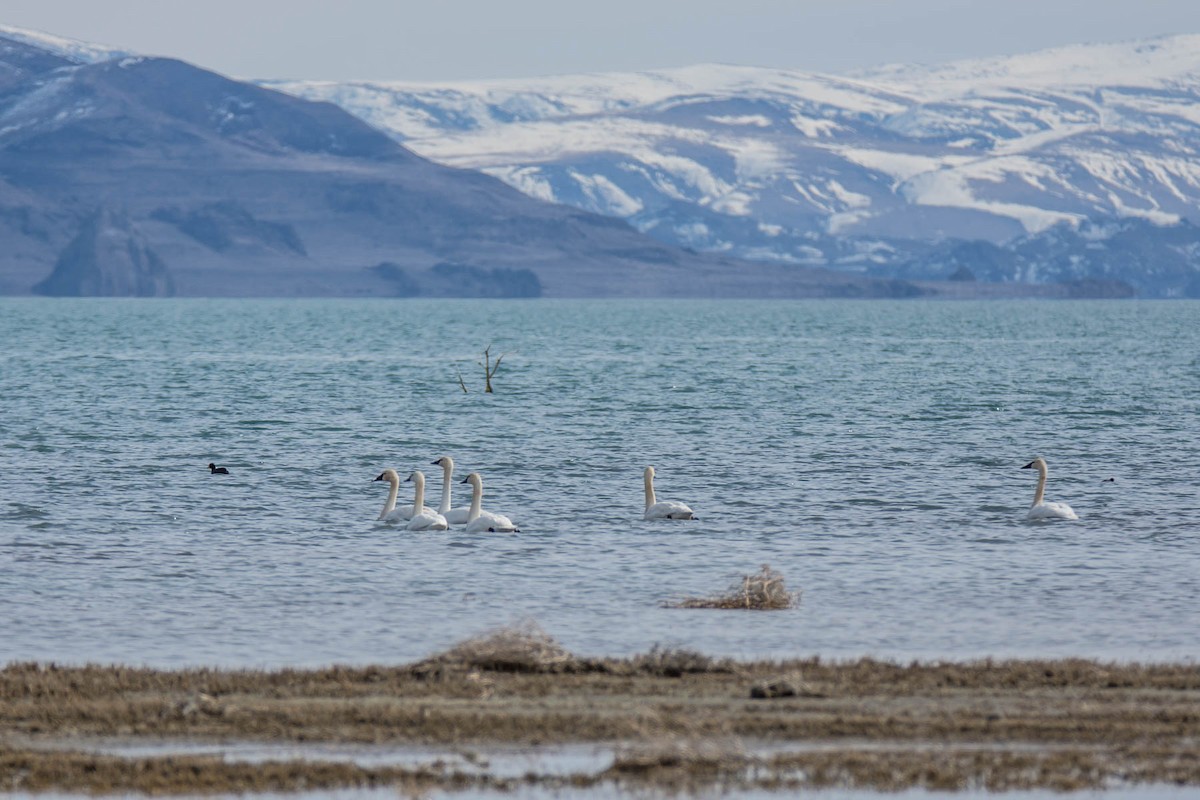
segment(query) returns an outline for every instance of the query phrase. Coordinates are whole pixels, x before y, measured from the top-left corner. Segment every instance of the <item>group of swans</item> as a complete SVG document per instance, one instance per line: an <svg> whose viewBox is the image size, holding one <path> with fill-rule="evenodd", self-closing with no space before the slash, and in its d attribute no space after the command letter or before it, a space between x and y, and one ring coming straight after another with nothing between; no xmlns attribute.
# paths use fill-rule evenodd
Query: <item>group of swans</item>
<svg viewBox="0 0 1200 800"><path fill-rule="evenodd" d="M1037 457L1021 469L1038 469L1039 478L1032 506L1026 515L1029 520L1045 520L1054 519L1077 520L1078 516L1067 503L1044 501L1044 492L1048 474L1047 464L1044 458ZM656 497L653 482L655 471L652 466L647 466L644 472L645 506L644 519L674 519L683 520L696 519L691 508L685 504L677 501L656 501Z"/></svg>
<svg viewBox="0 0 1200 800"><path fill-rule="evenodd" d="M374 480L387 482L391 485L388 497L378 519L390 522L407 522L407 530L448 530L451 524L465 524L465 532L518 532L517 526L506 516L482 510L483 482L479 472L472 472L461 483L472 485L472 501L470 506L451 508L451 488L454 465L452 457L443 456L432 463L443 468L443 491L438 511L424 506L425 476L419 471L412 472L406 481L415 484L414 504L396 507L400 481L399 474L393 469L386 469ZM1044 493L1048 475L1047 463L1043 457L1037 457L1021 469L1038 469L1039 478L1032 506L1026 515L1029 520L1047 520L1054 519L1077 520L1078 516L1067 503L1044 501ZM672 500L657 501L654 485L655 470L652 465L644 469L645 520L697 520L693 510L684 503Z"/></svg>
<svg viewBox="0 0 1200 800"><path fill-rule="evenodd" d="M437 530L448 530L451 524L463 524L467 533L486 532L519 532L519 528L507 516L482 510L483 482L479 472L472 472L460 483L472 485L472 501L470 506L451 508L451 488L454 464L452 457L443 456L432 463L443 468L443 488L440 506L436 511L424 505L425 477L421 471L413 471L405 481L414 483L414 504L397 507L396 503L401 481L396 470L388 468L373 480L389 482L389 495L377 520L389 522L406 522L405 529L414 531Z"/></svg>

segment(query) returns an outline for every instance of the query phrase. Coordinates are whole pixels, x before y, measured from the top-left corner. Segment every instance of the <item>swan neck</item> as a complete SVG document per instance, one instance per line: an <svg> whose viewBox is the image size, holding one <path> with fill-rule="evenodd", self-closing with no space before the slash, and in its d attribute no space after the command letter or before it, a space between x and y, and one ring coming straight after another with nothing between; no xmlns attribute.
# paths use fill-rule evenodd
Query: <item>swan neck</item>
<svg viewBox="0 0 1200 800"><path fill-rule="evenodd" d="M1039 506L1043 501L1044 497L1044 493L1048 475L1048 470L1044 464L1038 464L1039 478L1033 503L1033 506Z"/></svg>
<svg viewBox="0 0 1200 800"><path fill-rule="evenodd" d="M385 519L395 508L397 500L399 488L399 480L389 481L389 491L387 499L378 519Z"/></svg>
<svg viewBox="0 0 1200 800"><path fill-rule="evenodd" d="M450 510L452 503L452 468L448 465L443 465L443 484L440 504L438 510L440 514L444 514Z"/></svg>
<svg viewBox="0 0 1200 800"><path fill-rule="evenodd" d="M653 478L650 473L646 473L644 477L645 493L645 505L647 509L654 505L656 501L656 497L653 482Z"/></svg>
<svg viewBox="0 0 1200 800"><path fill-rule="evenodd" d="M482 481L472 483L472 499L467 520L469 522L473 521L480 516L483 492L482 485Z"/></svg>
<svg viewBox="0 0 1200 800"><path fill-rule="evenodd" d="M414 481L415 490L413 515L416 516L422 513L424 508L424 481L420 479Z"/></svg>

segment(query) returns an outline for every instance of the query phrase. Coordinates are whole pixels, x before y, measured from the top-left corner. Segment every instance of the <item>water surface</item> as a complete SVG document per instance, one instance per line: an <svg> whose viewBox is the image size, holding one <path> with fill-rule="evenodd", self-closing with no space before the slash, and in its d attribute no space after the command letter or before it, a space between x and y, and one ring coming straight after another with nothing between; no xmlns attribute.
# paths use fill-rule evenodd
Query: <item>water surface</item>
<svg viewBox="0 0 1200 800"><path fill-rule="evenodd" d="M297 665L413 660L495 626L532 619L577 654L623 655L661 644L741 657L802 655L949 658L1079 655L1142 661L1195 657L1200 620L1200 303L1122 302L206 301L0 299L0 658L154 664ZM371 480L385 467L425 470L435 496L442 482L431 461L444 453L485 476L486 506L515 518L521 534L412 533L374 522L387 488ZM676 610L664 602L718 591L768 563L804 594L797 610L769 613ZM1023 519L1037 476L1019 468L1037 454L1050 461L1049 499L1071 503L1080 521L1032 524ZM699 522L642 522L641 471L655 464L660 498L691 503ZM505 358L488 396L476 360L488 344ZM230 467L229 477L208 474L210 460Z"/></svg>

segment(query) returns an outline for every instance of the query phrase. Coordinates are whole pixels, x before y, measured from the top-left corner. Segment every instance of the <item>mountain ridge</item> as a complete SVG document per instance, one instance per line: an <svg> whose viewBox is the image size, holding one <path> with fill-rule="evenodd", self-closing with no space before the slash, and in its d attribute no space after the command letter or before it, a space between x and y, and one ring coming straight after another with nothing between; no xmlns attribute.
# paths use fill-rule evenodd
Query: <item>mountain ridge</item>
<svg viewBox="0 0 1200 800"><path fill-rule="evenodd" d="M285 91L337 103L433 161L492 174L531 196L621 218L664 242L746 258L867 272L909 263L942 240L980 240L999 245L1049 233L1057 227L1138 218L1162 227L1200 216L1200 34L1183 34L1123 43L1068 46L1025 54L931 65L891 65L839 75L750 67L705 65L657 71L469 82L262 82Z"/></svg>
<svg viewBox="0 0 1200 800"><path fill-rule="evenodd" d="M879 296L920 291L902 281L758 264L671 246L639 233L620 220L530 198L491 176L429 162L332 103L311 101L221 76L175 59L139 56L70 44L43 48L0 36L0 293L250 296L443 296L451 293L484 296Z"/></svg>
<svg viewBox="0 0 1200 800"><path fill-rule="evenodd" d="M184 294L239 290L251 293L445 294L455 274L468 291L560 295L905 296L940 290L928 283L963 278L1014 283L1030 280L1086 287L1113 280L1144 296L1200 296L1200 235L1186 221L1200 214L1200 35L1186 34L1120 44L1076 45L1027 54L926 65L890 65L838 75L730 65L701 65L659 71L440 83L259 81L256 88L177 61L0 26L0 238L11 246L0 260L0 294L32 291L96 214L122 220L130 238L169 266L165 285ZM993 268L963 269L963 254L986 252ZM146 198L132 180L159 187ZM961 245L981 241L1005 254ZM1110 256L1137 252L1127 265Z"/></svg>

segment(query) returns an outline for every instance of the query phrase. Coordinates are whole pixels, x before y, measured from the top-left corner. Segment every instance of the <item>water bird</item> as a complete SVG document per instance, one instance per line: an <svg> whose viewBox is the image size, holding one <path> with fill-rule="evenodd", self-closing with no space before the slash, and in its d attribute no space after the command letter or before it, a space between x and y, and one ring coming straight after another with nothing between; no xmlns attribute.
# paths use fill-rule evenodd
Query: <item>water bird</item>
<svg viewBox="0 0 1200 800"><path fill-rule="evenodd" d="M679 520L696 519L693 510L684 503L677 501L657 501L653 484L655 470L653 466L647 466L644 471L645 506L644 519L648 520L657 519L675 519Z"/></svg>
<svg viewBox="0 0 1200 800"><path fill-rule="evenodd" d="M455 466L453 459L449 456L441 456L431 464L443 467L443 485L441 499L438 509L438 513L445 517L449 524L464 524L469 521L470 507L466 505L451 509L451 490L452 478Z"/></svg>
<svg viewBox="0 0 1200 800"><path fill-rule="evenodd" d="M377 519L389 522L409 521L413 516L414 505L408 505L397 507L396 502L401 481L397 472L393 469L388 468L383 471L373 481L387 481L390 487L388 497ZM433 513L433 509L425 508L423 510Z"/></svg>
<svg viewBox="0 0 1200 800"><path fill-rule="evenodd" d="M226 475L230 474L227 468L223 467L219 467L215 465L216 464L211 462L207 465L210 470L210 474L221 474Z"/></svg>
<svg viewBox="0 0 1200 800"><path fill-rule="evenodd" d="M1054 519L1077 520L1078 516L1069 505L1059 502L1048 502L1044 500L1044 492L1048 474L1046 461L1040 456L1031 461L1021 469L1037 469L1039 473L1039 478L1032 506L1027 514L1027 518L1033 520Z"/></svg>
<svg viewBox="0 0 1200 800"><path fill-rule="evenodd" d="M484 532L520 532L518 527L505 515L482 510L483 483L481 475L477 472L471 472L461 483L472 485L472 498L466 530L467 533Z"/></svg>
<svg viewBox="0 0 1200 800"><path fill-rule="evenodd" d="M413 471L405 482L413 482L415 493L413 507L417 509L422 509L421 513L414 514L406 527L410 530L416 531L425 530L447 530L449 525L445 518L440 514L424 506L425 477L421 471Z"/></svg>

